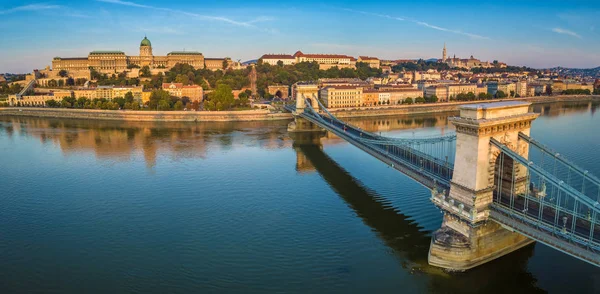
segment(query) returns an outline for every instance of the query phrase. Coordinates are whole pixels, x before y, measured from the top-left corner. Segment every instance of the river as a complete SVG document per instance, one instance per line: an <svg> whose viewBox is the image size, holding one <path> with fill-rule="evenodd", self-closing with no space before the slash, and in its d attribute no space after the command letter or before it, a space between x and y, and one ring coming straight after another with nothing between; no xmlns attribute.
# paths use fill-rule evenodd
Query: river
<svg viewBox="0 0 600 294"><path fill-rule="evenodd" d="M320 139L321 145L301 144L287 136L287 122L209 123L147 123L44 119L0 116L0 292L7 293L257 293L274 292L301 293L363 293L367 292L432 293L591 293L600 291L600 269L540 244L533 244L499 259L464 273L448 273L426 264L431 234L441 225L442 214L429 200L430 192L412 180L338 138L327 136ZM600 175L600 146L598 102L536 104L531 108L542 115L533 123L531 135L596 175ZM431 135L453 131L447 119L457 112L428 115L348 119L361 128L391 136Z"/></svg>

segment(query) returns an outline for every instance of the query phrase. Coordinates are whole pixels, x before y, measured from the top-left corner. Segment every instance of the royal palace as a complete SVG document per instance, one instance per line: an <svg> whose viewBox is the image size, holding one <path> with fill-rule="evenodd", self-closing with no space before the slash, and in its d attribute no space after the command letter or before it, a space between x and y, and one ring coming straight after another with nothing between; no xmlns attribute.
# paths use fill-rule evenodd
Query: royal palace
<svg viewBox="0 0 600 294"><path fill-rule="evenodd" d="M226 68L232 65L231 58L205 58L202 53L193 51L174 51L169 53L165 56L154 56L150 40L145 37L140 43L139 56L127 56L123 51L91 51L87 57L79 57L69 58L55 57L52 61L52 69L55 71L66 70L70 72L86 70L92 68L99 72L106 73L117 73L122 72L128 69L147 66L151 69L169 69L178 63L188 64L197 69L207 68L213 70L218 70Z"/></svg>

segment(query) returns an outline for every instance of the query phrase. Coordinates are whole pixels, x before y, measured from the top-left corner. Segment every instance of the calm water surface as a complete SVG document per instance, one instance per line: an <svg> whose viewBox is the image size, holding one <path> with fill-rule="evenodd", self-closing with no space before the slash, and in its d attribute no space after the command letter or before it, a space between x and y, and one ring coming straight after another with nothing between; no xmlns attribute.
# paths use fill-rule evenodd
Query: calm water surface
<svg viewBox="0 0 600 294"><path fill-rule="evenodd" d="M430 192L412 180L336 137L326 136L316 145L288 137L287 122L255 123L174 124L127 123L0 117L0 293L253 293L276 292L305 293L347 293L376 292L418 293L600 293L600 270L540 244L535 244L465 273L448 273L426 265L430 236L441 224L442 215L429 201ZM595 174L600 176L599 104L583 103L534 105L533 110L544 114L533 123L532 135ZM392 136L410 136L414 134L438 134L453 130L446 118L457 113L349 120L360 127Z"/></svg>

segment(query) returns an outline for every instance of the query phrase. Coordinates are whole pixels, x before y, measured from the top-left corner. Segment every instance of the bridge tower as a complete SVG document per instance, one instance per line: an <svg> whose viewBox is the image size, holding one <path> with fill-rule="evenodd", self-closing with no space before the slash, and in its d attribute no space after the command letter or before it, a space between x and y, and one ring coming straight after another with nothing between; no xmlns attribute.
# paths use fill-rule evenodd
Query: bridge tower
<svg viewBox="0 0 600 294"><path fill-rule="evenodd" d="M491 138L495 138L525 158L528 158L529 146L525 141L519 139L519 131L529 136L531 123L539 115L528 111L530 103L520 102L500 102L492 103L467 105L460 107L460 117L451 118L451 122L455 125L457 134L454 171L448 196L432 197L432 201L444 211L442 227L433 234L428 260L431 265L449 269L463 271L485 263L516 250L533 242L525 236L511 231L488 219L490 206L495 193L517 193L528 185L527 168L509 160L498 160L501 152L489 142Z"/></svg>
<svg viewBox="0 0 600 294"><path fill-rule="evenodd" d="M293 96L296 100L296 109L294 113L295 121L290 123L288 126L288 132L295 132L318 131L323 131L322 129L310 122L297 116L298 114L303 112L307 106L307 101L310 101L310 105L314 110L319 110L318 95L319 89L317 84L313 83L296 83L293 88Z"/></svg>

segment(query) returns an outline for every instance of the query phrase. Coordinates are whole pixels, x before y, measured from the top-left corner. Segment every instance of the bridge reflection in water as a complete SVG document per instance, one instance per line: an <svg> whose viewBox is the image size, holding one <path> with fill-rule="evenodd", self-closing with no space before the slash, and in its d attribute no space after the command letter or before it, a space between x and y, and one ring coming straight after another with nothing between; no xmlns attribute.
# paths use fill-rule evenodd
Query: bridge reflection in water
<svg viewBox="0 0 600 294"><path fill-rule="evenodd" d="M345 202L365 224L370 227L385 244L392 249L402 266L415 275L423 275L430 280L429 289L435 293L542 293L546 292L536 286L537 281L527 270L528 259L533 255L534 246L528 246L509 256L481 266L465 273L450 274L437 267L428 264L427 255L431 241L430 232L426 231L407 215L401 213L389 203L385 196L381 195L365 186L326 154L320 141L322 133L310 132L289 133L293 140L293 148L297 154L296 170L302 173L317 172L327 183ZM518 281L520 289L515 292L514 285L505 281Z"/></svg>
<svg viewBox="0 0 600 294"><path fill-rule="evenodd" d="M291 132L313 132L325 129L431 189L431 201L444 212L444 220L441 228L434 234L429 251L429 263L444 268L461 271L473 268L512 252L536 240L563 252L600 267L599 219L600 209L600 180L529 137L531 123L539 114L529 112L530 103L514 102L503 102L460 106L460 116L450 119L456 127L457 134L431 138L389 138L368 132L340 120L328 111L317 99L318 107L314 107L315 101L307 98L306 103L299 100L295 108L288 107L297 117L287 130ZM529 160L530 145L554 158L555 166L553 170L544 167L543 156L540 164ZM572 173L581 176L581 185L572 184L571 178ZM557 173L556 162L567 168L567 173ZM551 187L552 197L546 198L546 184ZM455 141L456 145L455 151L443 144ZM538 180L542 186L542 191L532 186ZM448 161L452 154L454 164ZM528 211L530 201L532 205Z"/></svg>

